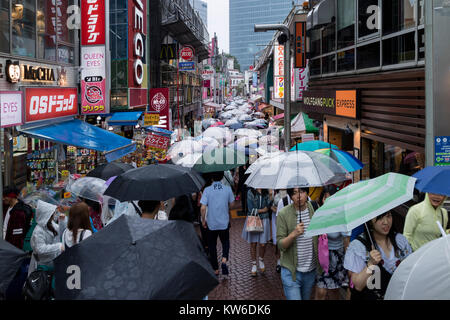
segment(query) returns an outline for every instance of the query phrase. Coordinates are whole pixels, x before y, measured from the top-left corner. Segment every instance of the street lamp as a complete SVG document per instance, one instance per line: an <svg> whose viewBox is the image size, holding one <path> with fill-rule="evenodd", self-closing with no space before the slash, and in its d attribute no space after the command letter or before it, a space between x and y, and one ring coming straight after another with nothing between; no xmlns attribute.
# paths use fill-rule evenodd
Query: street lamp
<svg viewBox="0 0 450 320"><path fill-rule="evenodd" d="M285 146L285 150L289 152L290 146L291 135L290 116L290 88L291 90L290 83L290 30L286 25L282 24L264 24L258 25L254 24L254 32L280 31L283 33L278 39L279 44L285 46L284 53L284 124Z"/></svg>

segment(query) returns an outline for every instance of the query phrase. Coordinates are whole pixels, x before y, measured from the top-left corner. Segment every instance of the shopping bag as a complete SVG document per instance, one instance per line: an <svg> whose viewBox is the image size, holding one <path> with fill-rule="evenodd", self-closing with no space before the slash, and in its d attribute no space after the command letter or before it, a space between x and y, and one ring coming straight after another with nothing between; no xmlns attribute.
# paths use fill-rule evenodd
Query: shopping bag
<svg viewBox="0 0 450 320"><path fill-rule="evenodd" d="M325 273L326 274L328 274L329 270L329 252L327 234L323 234L325 235L320 235L318 238L318 256L320 265Z"/></svg>
<svg viewBox="0 0 450 320"><path fill-rule="evenodd" d="M253 209L251 213L247 218L246 231L249 232L262 232L265 230L264 229L261 218L260 218L258 213L257 212L258 209Z"/></svg>

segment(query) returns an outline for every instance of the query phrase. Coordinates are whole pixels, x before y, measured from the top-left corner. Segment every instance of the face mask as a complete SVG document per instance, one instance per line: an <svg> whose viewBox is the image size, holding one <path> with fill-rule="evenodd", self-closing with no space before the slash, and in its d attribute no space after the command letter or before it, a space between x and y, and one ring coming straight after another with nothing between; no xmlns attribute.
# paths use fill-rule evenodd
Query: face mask
<svg viewBox="0 0 450 320"><path fill-rule="evenodd" d="M53 221L56 223L58 223L58 215L59 214L55 213L53 215Z"/></svg>

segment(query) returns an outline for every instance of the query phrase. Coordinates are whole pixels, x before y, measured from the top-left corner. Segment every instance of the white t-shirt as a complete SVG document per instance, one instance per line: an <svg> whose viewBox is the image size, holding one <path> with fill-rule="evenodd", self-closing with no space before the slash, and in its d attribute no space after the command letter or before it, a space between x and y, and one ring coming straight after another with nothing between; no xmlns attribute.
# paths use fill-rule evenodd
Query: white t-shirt
<svg viewBox="0 0 450 320"><path fill-rule="evenodd" d="M12 207L9 207L5 216L3 227L3 239L5 239L7 231L7 229L10 217L10 212L12 209Z"/></svg>
<svg viewBox="0 0 450 320"><path fill-rule="evenodd" d="M278 202L276 216L278 216L278 214L284 207L283 198L285 197L281 198ZM291 199L289 195L286 195L286 196L288 199L288 205L292 204L293 201Z"/></svg>
<svg viewBox="0 0 450 320"><path fill-rule="evenodd" d="M68 229L66 229L63 234L63 242L67 247L71 247L74 245L73 240L73 232ZM81 241L86 239L87 238L92 235L92 232L90 230L78 229L77 236L77 243L81 242L80 241L80 238L83 231L84 230L83 238Z"/></svg>
<svg viewBox="0 0 450 320"><path fill-rule="evenodd" d="M306 237L302 235L296 238L297 254L298 261L297 267L297 271L302 272L309 272L315 269L317 264L316 258L314 256L313 237ZM300 216L304 226L305 230L307 230L310 222L310 216L309 209L307 208L303 211L297 211L297 224L301 223L300 222Z"/></svg>

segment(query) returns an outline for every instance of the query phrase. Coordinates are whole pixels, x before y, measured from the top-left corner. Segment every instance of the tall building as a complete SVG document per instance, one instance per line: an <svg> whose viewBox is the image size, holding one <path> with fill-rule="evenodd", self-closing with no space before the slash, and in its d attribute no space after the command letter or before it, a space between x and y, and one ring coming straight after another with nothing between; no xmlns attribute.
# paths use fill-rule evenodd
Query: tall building
<svg viewBox="0 0 450 320"><path fill-rule="evenodd" d="M282 23L292 8L293 0L270 0L266 1L256 0L229 0L229 5L230 49L230 53L237 58L241 67L241 71L248 69L250 65L253 65L255 54L264 49L264 46L257 46L266 44L272 39L274 32L264 32L254 33L254 24L263 24Z"/></svg>
<svg viewBox="0 0 450 320"><path fill-rule="evenodd" d="M201 19L202 19L206 27L208 26L207 16L207 12L208 6L206 1L200 0L190 0L190 3L194 10L194 11L198 11Z"/></svg>

